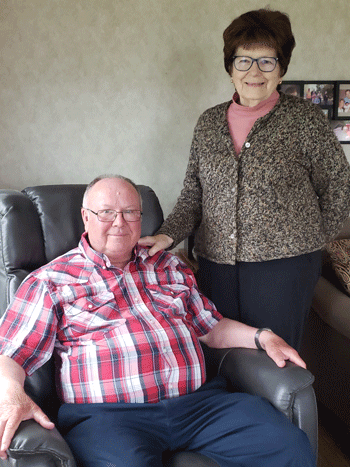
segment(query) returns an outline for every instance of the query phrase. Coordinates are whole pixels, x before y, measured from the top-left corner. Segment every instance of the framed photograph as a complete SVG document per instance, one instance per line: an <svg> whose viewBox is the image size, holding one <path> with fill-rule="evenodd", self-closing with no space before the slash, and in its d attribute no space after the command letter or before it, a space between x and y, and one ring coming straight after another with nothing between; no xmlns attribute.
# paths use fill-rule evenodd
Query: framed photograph
<svg viewBox="0 0 350 467"><path fill-rule="evenodd" d="M326 116L330 121L334 116L334 109L336 81L313 81L284 81L278 89L280 91L284 93L301 97L321 107Z"/></svg>
<svg viewBox="0 0 350 467"><path fill-rule="evenodd" d="M343 120L332 120L331 122L331 126L338 140L343 144L350 144L350 117L349 115L349 119L345 121Z"/></svg>
<svg viewBox="0 0 350 467"><path fill-rule="evenodd" d="M311 81L309 82L304 82L303 97L313 103L319 105L323 109L329 111L326 113L329 119L333 118L334 112L335 88L335 82L315 81Z"/></svg>
<svg viewBox="0 0 350 467"><path fill-rule="evenodd" d="M332 111L331 109L323 108L322 109L322 110L325 115L329 120L332 119Z"/></svg>
<svg viewBox="0 0 350 467"><path fill-rule="evenodd" d="M280 87L280 91L284 93L285 94L293 95L301 97L303 96L303 82L301 81L283 81Z"/></svg>
<svg viewBox="0 0 350 467"><path fill-rule="evenodd" d="M350 81L341 81L337 82L336 89L336 99L335 114L335 118L338 119L350 120Z"/></svg>

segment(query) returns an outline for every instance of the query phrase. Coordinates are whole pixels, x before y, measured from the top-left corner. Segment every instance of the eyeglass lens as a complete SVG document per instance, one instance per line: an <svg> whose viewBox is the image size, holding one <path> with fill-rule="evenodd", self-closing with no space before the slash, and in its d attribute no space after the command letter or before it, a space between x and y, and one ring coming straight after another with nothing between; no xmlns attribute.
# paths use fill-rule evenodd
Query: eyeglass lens
<svg viewBox="0 0 350 467"><path fill-rule="evenodd" d="M98 219L103 222L109 222L114 221L117 216L118 213L122 214L124 220L128 222L135 222L141 219L141 211L137 210L129 210L118 212L118 211L110 210L99 210L97 213Z"/></svg>
<svg viewBox="0 0 350 467"><path fill-rule="evenodd" d="M250 57L244 56L236 56L233 61L235 68L239 71L248 71L252 66L254 62L257 62L258 68L263 72L270 72L274 70L276 66L277 62L277 58L273 57L261 57L257 59L254 59Z"/></svg>

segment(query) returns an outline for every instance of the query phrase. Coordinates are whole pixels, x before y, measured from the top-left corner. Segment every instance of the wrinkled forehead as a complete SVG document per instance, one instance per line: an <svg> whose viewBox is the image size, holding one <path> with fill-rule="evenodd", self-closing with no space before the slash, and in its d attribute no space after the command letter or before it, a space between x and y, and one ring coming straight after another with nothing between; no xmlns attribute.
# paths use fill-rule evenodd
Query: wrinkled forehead
<svg viewBox="0 0 350 467"><path fill-rule="evenodd" d="M136 209L140 209L140 198L136 189L127 181L119 179L103 179L96 183L90 190L87 195L87 202L90 208L101 209L107 207L113 208L116 207L132 207Z"/></svg>

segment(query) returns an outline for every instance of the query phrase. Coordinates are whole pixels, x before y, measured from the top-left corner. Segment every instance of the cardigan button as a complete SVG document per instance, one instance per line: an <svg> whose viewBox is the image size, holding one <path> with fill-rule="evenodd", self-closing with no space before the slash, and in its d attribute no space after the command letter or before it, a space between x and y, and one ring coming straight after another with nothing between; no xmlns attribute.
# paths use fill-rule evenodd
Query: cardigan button
<svg viewBox="0 0 350 467"><path fill-rule="evenodd" d="M246 142L245 145L246 148L250 148L251 144L248 142Z"/></svg>

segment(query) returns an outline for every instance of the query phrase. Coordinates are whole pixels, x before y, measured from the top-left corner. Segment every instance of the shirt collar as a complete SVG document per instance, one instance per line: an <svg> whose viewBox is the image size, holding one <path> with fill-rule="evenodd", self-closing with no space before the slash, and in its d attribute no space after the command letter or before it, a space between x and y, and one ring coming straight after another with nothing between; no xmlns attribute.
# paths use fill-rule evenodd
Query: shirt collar
<svg viewBox="0 0 350 467"><path fill-rule="evenodd" d="M236 110L241 111L248 113L254 113L258 112L262 109L267 108L269 109L275 106L278 101L280 97L280 95L276 89L271 95L270 97L260 102L260 103L253 107L246 107L239 104L238 105L239 96L237 92L234 93L232 100L233 105L235 106Z"/></svg>
<svg viewBox="0 0 350 467"><path fill-rule="evenodd" d="M79 248L84 257L91 261L97 266L103 268L112 268L114 267L111 263L108 257L104 254L98 252L91 247L88 240L88 236L87 232L84 232L81 237ZM148 250L142 247L137 244L134 248L132 257L130 263L134 262L135 263L140 260L145 261L148 256Z"/></svg>

